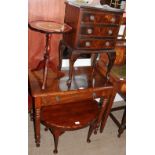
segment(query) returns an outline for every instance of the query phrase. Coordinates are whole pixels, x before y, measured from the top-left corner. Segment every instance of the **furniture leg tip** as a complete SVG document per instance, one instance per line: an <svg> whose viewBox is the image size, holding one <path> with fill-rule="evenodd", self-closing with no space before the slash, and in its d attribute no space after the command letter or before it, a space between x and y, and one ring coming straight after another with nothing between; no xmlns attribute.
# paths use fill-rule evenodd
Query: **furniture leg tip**
<svg viewBox="0 0 155 155"><path fill-rule="evenodd" d="M45 86L43 84L42 89L43 90L45 90Z"/></svg>
<svg viewBox="0 0 155 155"><path fill-rule="evenodd" d="M36 147L40 147L40 144L38 143L37 142Z"/></svg>
<svg viewBox="0 0 155 155"><path fill-rule="evenodd" d="M117 137L120 138L121 134L118 134Z"/></svg>
<svg viewBox="0 0 155 155"><path fill-rule="evenodd" d="M69 80L71 79L67 80L67 85L70 89L71 84L71 80Z"/></svg>
<svg viewBox="0 0 155 155"><path fill-rule="evenodd" d="M48 128L43 129L46 131L48 131Z"/></svg>
<svg viewBox="0 0 155 155"><path fill-rule="evenodd" d="M89 139L87 139L87 142L90 143L92 141Z"/></svg>
<svg viewBox="0 0 155 155"><path fill-rule="evenodd" d="M59 152L56 150L54 150L53 153L56 154Z"/></svg>

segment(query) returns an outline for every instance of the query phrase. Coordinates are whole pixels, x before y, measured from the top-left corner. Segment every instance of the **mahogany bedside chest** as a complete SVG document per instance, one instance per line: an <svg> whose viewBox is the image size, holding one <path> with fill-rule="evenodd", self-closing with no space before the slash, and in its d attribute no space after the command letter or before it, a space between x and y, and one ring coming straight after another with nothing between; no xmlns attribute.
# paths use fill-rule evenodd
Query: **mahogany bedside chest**
<svg viewBox="0 0 155 155"><path fill-rule="evenodd" d="M67 49L69 52L69 61L70 65L69 66L70 68L69 79L67 82L68 85L70 85L72 80L73 71L73 67L74 63L77 59L77 58L83 54L91 54L93 58L92 65L93 66L92 75L94 74L94 70L98 54L102 52L106 52L108 55L109 60L108 67L107 76L113 64L115 59L116 54L114 49L119 30L120 23L122 18L123 11L122 11L118 9L110 9L112 10L107 9L99 8L84 6L77 6L72 4L66 3L65 16L64 22L71 26L73 30L69 33L65 34L63 34L63 40L60 42L59 49L60 54L59 61L60 64L59 69L61 69L63 51Z"/></svg>

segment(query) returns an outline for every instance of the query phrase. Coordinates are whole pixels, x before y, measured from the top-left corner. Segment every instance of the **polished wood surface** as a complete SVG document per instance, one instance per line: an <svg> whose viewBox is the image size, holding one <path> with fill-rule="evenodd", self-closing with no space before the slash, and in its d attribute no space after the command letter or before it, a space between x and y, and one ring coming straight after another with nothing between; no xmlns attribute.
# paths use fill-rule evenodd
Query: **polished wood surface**
<svg viewBox="0 0 155 155"><path fill-rule="evenodd" d="M38 71L29 71L29 81L31 92L31 94L34 99L34 110L35 117L34 115L35 125L35 131L36 145L40 147L40 122L41 118L40 114L41 112L41 108L47 106L53 106L60 105L64 106L67 104L75 102L80 102L84 100L94 100L94 99L103 97L108 100L106 100L102 105L101 115L99 117L99 122L101 122L100 132L101 130L102 132L105 126L106 122L106 121L110 112L113 102L115 96L115 92L111 83L107 81L106 77L102 76L97 70L93 80L92 78L91 80L91 75L92 67L79 67L75 68L75 75L72 83L70 88L67 87L66 80L67 80L69 75L69 71L65 69L63 71L65 75L64 77L60 79L56 79L54 73L50 71L47 79L46 88L47 89L43 90L41 89L43 76L42 75L42 70Z"/></svg>
<svg viewBox="0 0 155 155"><path fill-rule="evenodd" d="M81 100L81 102L77 102L67 103L63 106L59 104L58 104L54 106L47 106L42 108L41 111L41 121L45 123L47 127L55 127L66 130L74 130L82 128L87 126L91 124L90 123L96 119L97 115L99 112L97 101L93 100ZM76 123L77 122L79 123Z"/></svg>
<svg viewBox="0 0 155 155"><path fill-rule="evenodd" d="M93 82L91 78L91 74L92 68L90 67L77 67L76 66L74 75L75 73L74 79L70 88L67 87L66 81L68 78L69 74L69 70L67 68L63 68L65 69L61 71L66 75L60 79L55 78L56 73L50 72L49 73L47 78L46 89L44 90L41 89L43 77L42 74L42 70L38 71L29 71L29 75L31 91L33 97L37 97L40 96L45 97L49 95L55 95L55 94L59 95L59 94L63 96L63 94L74 94L85 92L93 92L93 90L97 91L98 90L99 91L103 89L104 91L105 86L108 87L108 86L111 87L112 85L111 83L107 81L105 77L100 74L100 72L96 72ZM79 98L78 95L77 98Z"/></svg>
<svg viewBox="0 0 155 155"><path fill-rule="evenodd" d="M73 28L71 33L64 34L63 37L63 41L60 42L59 47L59 59L60 63L59 65L59 69L61 69L63 51L67 49L69 52L69 65L70 69L69 78L67 82L68 86L70 86L72 81L74 64L77 59L83 54L97 54L102 52L103 53L107 53L109 60L107 73L106 77L108 77L108 74L114 62L115 58L115 50L114 50L116 42L120 24L122 18L123 12L121 11L116 12L112 11L109 11L98 8L83 6L78 7L70 4L66 3L65 17L64 21ZM74 16L72 16L73 11L74 12ZM96 63L96 60L92 62ZM95 64L92 65L95 67Z"/></svg>
<svg viewBox="0 0 155 155"><path fill-rule="evenodd" d="M69 32L72 28L68 25L64 23L60 23L53 21L37 20L35 21L29 22L29 27L33 30L43 33L46 33L55 34L53 33L57 34Z"/></svg>
<svg viewBox="0 0 155 155"><path fill-rule="evenodd" d="M113 49L115 45L116 38L119 30L119 26L122 18L123 12L117 12L107 11L102 9L82 6L83 7L77 7L66 3L65 19L65 23L66 23L72 27L73 27L73 32L68 34L64 34L63 37L64 41L72 48L79 49L92 49L96 50L107 49ZM101 41L96 41L96 46L92 48L93 41L97 39L101 39ZM85 42L83 44L85 45L81 46L81 42ZM74 16L72 16L72 12L74 12ZM110 39L112 40L110 42L109 38Z"/></svg>

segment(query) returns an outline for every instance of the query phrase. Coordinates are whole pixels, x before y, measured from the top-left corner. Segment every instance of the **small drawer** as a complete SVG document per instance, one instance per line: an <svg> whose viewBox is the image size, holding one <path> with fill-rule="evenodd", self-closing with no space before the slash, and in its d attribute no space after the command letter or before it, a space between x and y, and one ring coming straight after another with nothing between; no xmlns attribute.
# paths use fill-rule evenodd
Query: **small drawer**
<svg viewBox="0 0 155 155"><path fill-rule="evenodd" d="M90 27L88 26L82 26L80 31L80 35L86 36L87 38L87 36L92 37L117 37L118 29L118 27L111 27L101 26L103 27L99 26Z"/></svg>
<svg viewBox="0 0 155 155"><path fill-rule="evenodd" d="M120 23L121 16L117 14L109 13L104 13L106 12L101 13L89 12L83 12L81 20L82 23L86 23L101 24L112 24L116 25Z"/></svg>
<svg viewBox="0 0 155 155"><path fill-rule="evenodd" d="M96 40L92 39L80 39L78 42L78 48L81 49L91 49L95 50L106 49L113 49L115 45L114 43L116 42L112 39L94 39Z"/></svg>
<svg viewBox="0 0 155 155"><path fill-rule="evenodd" d="M42 106L46 106L50 105L59 104L72 103L70 102L85 100L90 99L94 99L98 97L102 96L103 90L99 89L100 90L88 90L90 91L85 90L81 90L77 92L77 91L70 93L71 92L67 92L63 94L56 95L43 97L42 100Z"/></svg>

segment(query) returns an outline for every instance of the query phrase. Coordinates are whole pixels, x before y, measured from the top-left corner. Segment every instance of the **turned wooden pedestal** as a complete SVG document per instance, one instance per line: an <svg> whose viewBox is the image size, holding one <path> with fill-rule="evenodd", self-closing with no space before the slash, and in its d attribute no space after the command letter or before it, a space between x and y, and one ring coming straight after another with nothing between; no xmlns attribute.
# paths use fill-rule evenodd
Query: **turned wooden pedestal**
<svg viewBox="0 0 155 155"><path fill-rule="evenodd" d="M33 70L33 71L37 70L44 69L43 76L43 80L42 87L43 91L45 88L47 77L48 72L48 68L50 68L55 72L57 77L59 78L63 76L64 76L64 74L58 70L58 69L50 59L50 55L51 45L51 38L52 34L61 34L67 32L71 30L71 27L66 24L62 24L51 21L46 21L36 20L38 21L33 21L29 23L29 27L33 30L42 33L44 33L46 37L46 43L44 53L44 59L40 61L36 68L31 70Z"/></svg>

